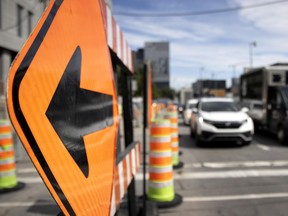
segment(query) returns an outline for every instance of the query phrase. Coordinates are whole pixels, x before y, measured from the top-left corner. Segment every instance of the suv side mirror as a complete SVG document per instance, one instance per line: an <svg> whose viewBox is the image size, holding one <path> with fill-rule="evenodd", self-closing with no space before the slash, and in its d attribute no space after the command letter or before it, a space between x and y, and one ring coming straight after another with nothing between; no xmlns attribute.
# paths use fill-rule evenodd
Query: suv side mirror
<svg viewBox="0 0 288 216"><path fill-rule="evenodd" d="M198 109L196 108L192 108L192 113L197 114L198 113Z"/></svg>
<svg viewBox="0 0 288 216"><path fill-rule="evenodd" d="M247 113L249 110L247 107L243 107L241 110L241 112Z"/></svg>

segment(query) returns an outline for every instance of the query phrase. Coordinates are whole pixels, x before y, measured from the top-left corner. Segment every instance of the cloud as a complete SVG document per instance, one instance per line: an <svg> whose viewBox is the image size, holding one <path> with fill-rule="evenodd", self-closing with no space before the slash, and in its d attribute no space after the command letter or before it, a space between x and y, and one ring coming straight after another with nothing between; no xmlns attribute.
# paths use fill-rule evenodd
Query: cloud
<svg viewBox="0 0 288 216"><path fill-rule="evenodd" d="M175 41L179 40L183 41L202 42L211 40L215 38L219 37L225 33L222 30L210 24L192 21L188 19L183 18L179 17L157 18L142 18L126 17L116 16L121 28L126 32L130 33L131 37L133 33L136 38L139 34L141 36L154 37L156 41L160 39L165 40Z"/></svg>
<svg viewBox="0 0 288 216"><path fill-rule="evenodd" d="M251 9L243 10L239 12L240 16L245 20L251 22L257 27L271 33L281 35L286 35L287 37L288 29L288 21L287 23L288 15L288 2L284 3L281 3L273 5ZM251 4L251 0L234 0L238 5L243 6ZM252 4L259 4L264 2L261 0L254 0Z"/></svg>
<svg viewBox="0 0 288 216"><path fill-rule="evenodd" d="M231 65L236 65L236 75L242 74L243 68L249 66L249 44L252 40L257 42L257 46L253 48L253 58L254 66L261 66L270 64L281 61L288 61L288 45L287 41L288 31L288 3L270 6L244 10L237 12L200 17L171 17L159 18L126 17L116 16L117 21L124 32L127 40L134 50L143 46L146 41L170 41L170 73L171 83L173 87L181 88L181 82L183 86L191 86L191 83L200 77L199 69L203 67L203 76L211 78L213 72L216 78L223 78L227 79L232 77L232 69ZM204 1L197 1L198 6L192 8L188 0L183 2L187 4L185 8L182 3L177 6L178 1L167 5L166 9L177 7L183 7L182 11L195 10L199 7L205 8ZM249 0L227 0L225 7L239 5L243 6L252 4ZM159 1L152 10L162 12L163 1ZM149 5L149 13L155 2L149 0L144 4ZM117 10L125 11L125 6L120 7L116 5ZM253 0L254 4L263 3L263 0ZM147 8L143 7L139 12L147 12ZM212 4L216 4L214 0Z"/></svg>

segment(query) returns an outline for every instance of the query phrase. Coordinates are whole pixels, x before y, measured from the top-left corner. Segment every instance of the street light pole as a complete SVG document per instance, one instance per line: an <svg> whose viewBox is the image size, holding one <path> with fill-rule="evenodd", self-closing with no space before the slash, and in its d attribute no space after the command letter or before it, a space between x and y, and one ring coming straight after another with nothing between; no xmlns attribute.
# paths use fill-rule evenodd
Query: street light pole
<svg viewBox="0 0 288 216"><path fill-rule="evenodd" d="M257 45L256 41L252 41L254 42L250 42L249 45L249 50L250 64L250 68L254 67L253 66L253 47L256 47Z"/></svg>
<svg viewBox="0 0 288 216"><path fill-rule="evenodd" d="M232 67L232 78L235 78L236 72L236 66L238 65L235 64L233 65L228 66L231 67Z"/></svg>

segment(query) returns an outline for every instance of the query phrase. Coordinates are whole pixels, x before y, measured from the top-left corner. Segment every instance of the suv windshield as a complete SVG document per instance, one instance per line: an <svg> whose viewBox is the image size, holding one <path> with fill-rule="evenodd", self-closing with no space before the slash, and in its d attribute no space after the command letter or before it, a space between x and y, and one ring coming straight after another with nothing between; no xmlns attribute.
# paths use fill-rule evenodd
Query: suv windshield
<svg viewBox="0 0 288 216"><path fill-rule="evenodd" d="M194 104L189 104L188 107L190 109L192 109L196 107L196 103Z"/></svg>
<svg viewBox="0 0 288 216"><path fill-rule="evenodd" d="M224 111L232 112L236 112L240 110L240 108L236 103L232 102L223 102L216 101L212 102L203 102L201 105L201 110L207 112L226 112Z"/></svg>

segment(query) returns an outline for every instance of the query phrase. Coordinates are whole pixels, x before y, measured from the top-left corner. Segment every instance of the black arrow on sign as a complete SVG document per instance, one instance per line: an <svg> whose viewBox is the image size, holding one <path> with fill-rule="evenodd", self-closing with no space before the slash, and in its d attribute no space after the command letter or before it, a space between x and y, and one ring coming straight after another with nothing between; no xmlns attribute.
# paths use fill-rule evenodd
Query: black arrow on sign
<svg viewBox="0 0 288 216"><path fill-rule="evenodd" d="M89 171L87 156L83 138L84 136L93 132L98 131L113 124L113 116L112 97L113 96L80 88L81 58L82 60L81 50L79 45L74 52L64 72L46 112L46 115L56 132L68 151L75 161L87 179Z"/></svg>

